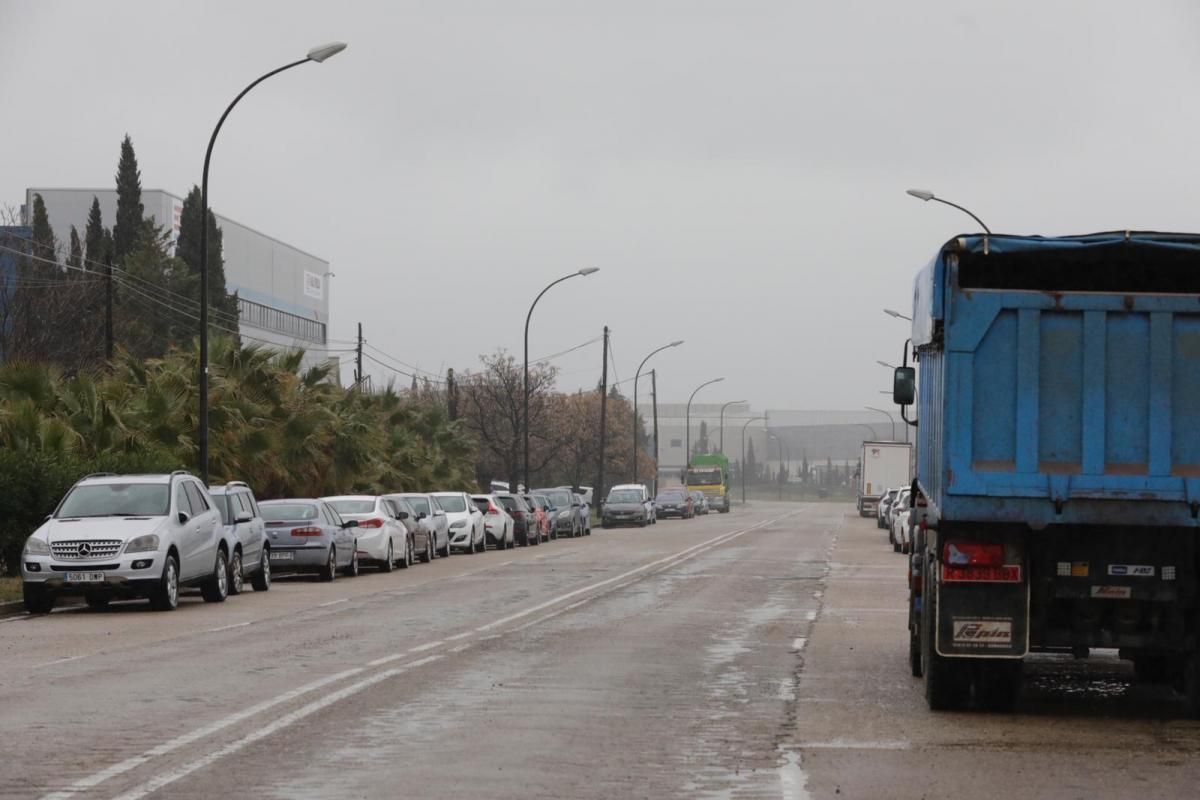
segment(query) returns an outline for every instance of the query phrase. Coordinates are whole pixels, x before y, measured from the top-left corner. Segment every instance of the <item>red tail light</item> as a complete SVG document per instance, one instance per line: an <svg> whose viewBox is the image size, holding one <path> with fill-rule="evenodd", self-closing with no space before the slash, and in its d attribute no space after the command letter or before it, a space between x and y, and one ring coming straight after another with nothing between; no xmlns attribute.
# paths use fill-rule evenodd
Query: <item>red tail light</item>
<svg viewBox="0 0 1200 800"><path fill-rule="evenodd" d="M996 543L985 543L961 541L949 541L944 545L943 558L943 563L953 566L998 566L1004 563L1004 548L1002 544Z"/></svg>
<svg viewBox="0 0 1200 800"><path fill-rule="evenodd" d="M381 528L384 524L384 520L379 518L368 518L370 519L360 520L358 526L360 528Z"/></svg>
<svg viewBox="0 0 1200 800"><path fill-rule="evenodd" d="M489 515L497 515L501 512L493 505L489 505L488 511L486 513Z"/></svg>
<svg viewBox="0 0 1200 800"><path fill-rule="evenodd" d="M291 531L291 535L301 537L316 536L320 536L323 534L323 530L318 527L303 527L299 528L296 528Z"/></svg>

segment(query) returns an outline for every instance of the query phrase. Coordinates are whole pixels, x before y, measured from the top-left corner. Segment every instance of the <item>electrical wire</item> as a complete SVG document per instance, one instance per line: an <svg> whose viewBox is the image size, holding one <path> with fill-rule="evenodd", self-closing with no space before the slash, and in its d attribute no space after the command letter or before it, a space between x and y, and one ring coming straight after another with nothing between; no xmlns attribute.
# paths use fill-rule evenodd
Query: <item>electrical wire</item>
<svg viewBox="0 0 1200 800"><path fill-rule="evenodd" d="M531 365L541 364L583 348L600 341L603 337L599 336L559 352L530 361Z"/></svg>

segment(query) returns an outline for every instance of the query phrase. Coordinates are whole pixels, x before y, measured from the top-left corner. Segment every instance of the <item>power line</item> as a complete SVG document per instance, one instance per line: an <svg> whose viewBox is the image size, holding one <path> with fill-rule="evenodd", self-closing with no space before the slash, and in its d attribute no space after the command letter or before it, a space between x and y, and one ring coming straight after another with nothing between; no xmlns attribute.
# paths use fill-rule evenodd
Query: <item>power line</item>
<svg viewBox="0 0 1200 800"><path fill-rule="evenodd" d="M539 364L550 361L554 359L578 350L600 341L603 337L599 336L554 354L530 361L530 364Z"/></svg>

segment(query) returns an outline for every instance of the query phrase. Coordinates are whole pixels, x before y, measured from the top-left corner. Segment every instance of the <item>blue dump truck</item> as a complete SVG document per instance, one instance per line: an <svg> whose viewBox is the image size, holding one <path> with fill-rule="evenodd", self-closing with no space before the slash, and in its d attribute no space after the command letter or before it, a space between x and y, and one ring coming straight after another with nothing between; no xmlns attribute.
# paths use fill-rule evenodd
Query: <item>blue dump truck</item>
<svg viewBox="0 0 1200 800"><path fill-rule="evenodd" d="M1118 232L1056 238L992 235L965 235L947 242L915 280L912 337L894 377L894 398L918 436L915 490L924 508L914 532L910 568L910 658L913 675L922 676L931 709L1010 709L1020 688L1022 659L1035 652L1086 656L1092 648L1117 648L1140 681L1174 684L1194 715L1200 714L1200 545L1200 235Z"/></svg>

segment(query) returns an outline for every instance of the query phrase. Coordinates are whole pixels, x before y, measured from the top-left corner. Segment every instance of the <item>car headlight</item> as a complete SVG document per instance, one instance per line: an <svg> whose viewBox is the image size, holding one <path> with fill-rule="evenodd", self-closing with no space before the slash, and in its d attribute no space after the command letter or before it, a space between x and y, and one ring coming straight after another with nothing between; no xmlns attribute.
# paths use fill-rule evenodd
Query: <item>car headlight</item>
<svg viewBox="0 0 1200 800"><path fill-rule="evenodd" d="M159 548L159 538L157 534L147 534L133 539L128 542L125 548L125 553L148 552L157 551Z"/></svg>
<svg viewBox="0 0 1200 800"><path fill-rule="evenodd" d="M558 512L558 519L566 519L570 518L572 511L569 509Z"/></svg>
<svg viewBox="0 0 1200 800"><path fill-rule="evenodd" d="M456 529L466 527L468 521L464 520L460 520L453 522L450 526L451 529Z"/></svg>
<svg viewBox="0 0 1200 800"><path fill-rule="evenodd" d="M25 543L24 552L25 555L50 555L50 548L47 542L34 536L30 536Z"/></svg>

